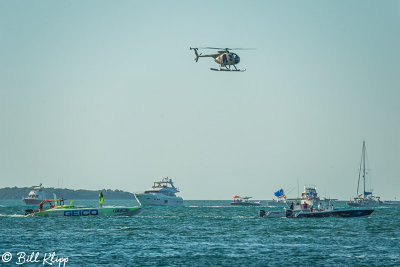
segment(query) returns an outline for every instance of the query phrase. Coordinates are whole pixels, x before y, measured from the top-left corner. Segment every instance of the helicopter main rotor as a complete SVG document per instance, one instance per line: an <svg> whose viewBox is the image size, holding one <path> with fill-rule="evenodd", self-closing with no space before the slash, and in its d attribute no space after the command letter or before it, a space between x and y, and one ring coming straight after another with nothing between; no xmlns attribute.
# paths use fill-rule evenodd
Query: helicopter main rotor
<svg viewBox="0 0 400 267"><path fill-rule="evenodd" d="M255 50L255 48L228 48L212 47L197 47L200 49L207 49L222 50L217 52L228 52L228 54L230 50Z"/></svg>

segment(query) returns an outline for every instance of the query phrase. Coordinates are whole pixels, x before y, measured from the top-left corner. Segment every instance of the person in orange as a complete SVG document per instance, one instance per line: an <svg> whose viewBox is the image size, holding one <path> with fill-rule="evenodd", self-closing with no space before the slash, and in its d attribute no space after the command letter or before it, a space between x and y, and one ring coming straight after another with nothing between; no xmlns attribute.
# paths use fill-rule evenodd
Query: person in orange
<svg viewBox="0 0 400 267"><path fill-rule="evenodd" d="M39 205L39 210L40 212L44 210L43 209L44 202L41 202Z"/></svg>

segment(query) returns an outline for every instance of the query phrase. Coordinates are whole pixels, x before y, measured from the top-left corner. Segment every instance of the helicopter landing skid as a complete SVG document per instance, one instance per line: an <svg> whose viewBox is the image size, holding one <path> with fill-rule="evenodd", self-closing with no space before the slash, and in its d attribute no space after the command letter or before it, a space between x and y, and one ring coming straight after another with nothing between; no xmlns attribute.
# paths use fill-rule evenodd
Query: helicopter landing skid
<svg viewBox="0 0 400 267"><path fill-rule="evenodd" d="M242 72L246 71L246 69L242 70L238 69L231 69L233 70L229 69L222 69L210 68L210 70L217 71L223 71L232 72L230 71L235 72Z"/></svg>

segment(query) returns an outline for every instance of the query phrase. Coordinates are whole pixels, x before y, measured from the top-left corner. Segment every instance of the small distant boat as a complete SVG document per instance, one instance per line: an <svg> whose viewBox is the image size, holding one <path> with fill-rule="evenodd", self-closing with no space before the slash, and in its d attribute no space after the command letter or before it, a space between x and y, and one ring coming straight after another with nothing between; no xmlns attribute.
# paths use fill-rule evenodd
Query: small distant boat
<svg viewBox="0 0 400 267"><path fill-rule="evenodd" d="M365 141L363 141L363 143L361 159L359 171L358 183L357 188L357 195L354 199L354 200L347 203L349 206L356 207L372 207L385 206L384 202L380 200L380 197L375 196L372 194L372 190L366 191L366 173L367 175L366 168L366 148ZM360 189L360 182L361 178L363 182L363 193L359 193Z"/></svg>
<svg viewBox="0 0 400 267"><path fill-rule="evenodd" d="M27 197L26 197L22 199L25 204L28 205L37 205L41 202L46 199L46 196L41 183L40 184L39 186L32 186L31 189L32 189Z"/></svg>
<svg viewBox="0 0 400 267"><path fill-rule="evenodd" d="M231 205L242 206L259 206L261 205L260 202L252 202L248 200L252 197L244 196L246 197L242 197L235 195L237 196L232 197L232 202L230 203Z"/></svg>
<svg viewBox="0 0 400 267"><path fill-rule="evenodd" d="M183 206L183 201L182 197L176 196L176 193L180 192L178 188L175 187L171 179L167 177L160 181L154 182L154 185L149 189L142 193L135 193L134 195L139 204L145 206Z"/></svg>
<svg viewBox="0 0 400 267"><path fill-rule="evenodd" d="M25 217L89 217L97 217L120 216L133 216L137 214L141 211L141 207L114 207L110 208L106 207L102 208L91 208L75 207L72 200L68 206L64 204L65 199L56 199L43 200L39 205L39 209L35 210L29 209L25 210ZM43 208L45 204L49 204L48 209Z"/></svg>

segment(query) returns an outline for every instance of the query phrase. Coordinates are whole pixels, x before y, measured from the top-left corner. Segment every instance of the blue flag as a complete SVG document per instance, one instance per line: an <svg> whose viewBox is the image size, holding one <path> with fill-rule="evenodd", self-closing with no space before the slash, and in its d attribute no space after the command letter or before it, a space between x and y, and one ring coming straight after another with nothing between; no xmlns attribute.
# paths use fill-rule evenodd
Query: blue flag
<svg viewBox="0 0 400 267"><path fill-rule="evenodd" d="M281 189L274 193L275 196L279 198L281 197L285 197L285 195L283 191L283 189Z"/></svg>

